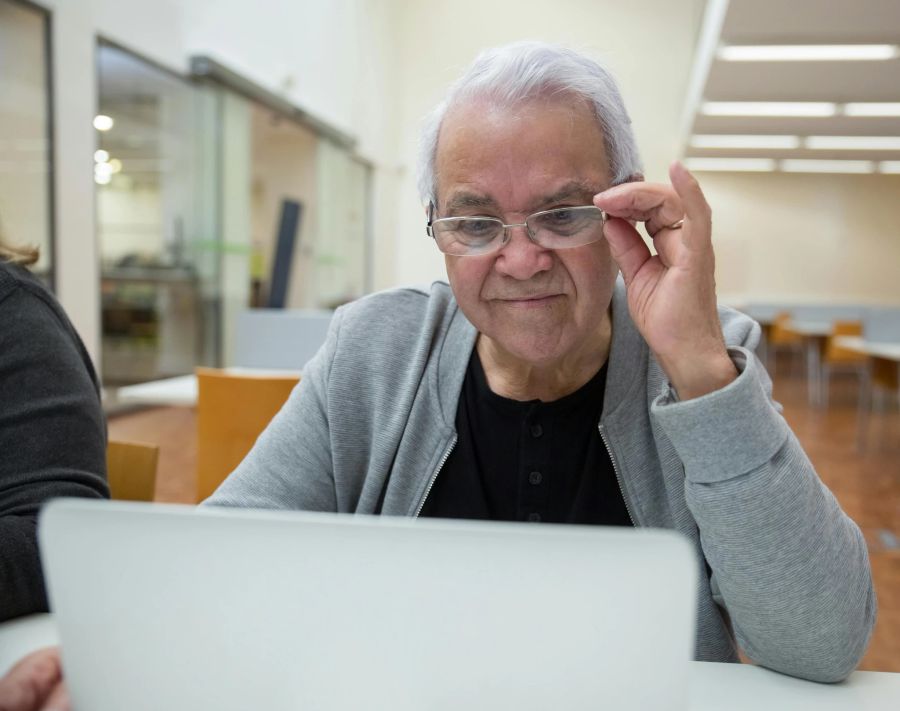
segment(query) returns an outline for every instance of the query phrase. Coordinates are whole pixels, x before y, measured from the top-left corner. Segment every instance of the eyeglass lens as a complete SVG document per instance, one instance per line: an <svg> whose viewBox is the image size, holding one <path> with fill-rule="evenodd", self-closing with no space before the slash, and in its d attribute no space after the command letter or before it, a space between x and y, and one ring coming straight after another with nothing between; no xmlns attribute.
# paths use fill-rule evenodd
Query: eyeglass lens
<svg viewBox="0 0 900 711"><path fill-rule="evenodd" d="M543 247L553 249L581 246L599 240L602 236L603 214L600 209L592 206L562 208L536 213L526 218L525 222L530 238ZM433 235L440 250L448 254L463 255L484 254L501 248L505 242L505 230L519 225L506 226L500 219L486 217L439 218L432 225Z"/></svg>

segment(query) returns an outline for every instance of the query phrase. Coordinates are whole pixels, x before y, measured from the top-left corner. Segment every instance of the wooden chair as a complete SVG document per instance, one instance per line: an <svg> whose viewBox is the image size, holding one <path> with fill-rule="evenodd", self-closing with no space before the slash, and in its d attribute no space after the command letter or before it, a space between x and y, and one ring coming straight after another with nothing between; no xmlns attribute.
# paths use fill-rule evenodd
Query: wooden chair
<svg viewBox="0 0 900 711"><path fill-rule="evenodd" d="M107 448L107 473L112 499L152 502L154 498L159 446L119 441L109 441Z"/></svg>
<svg viewBox="0 0 900 711"><path fill-rule="evenodd" d="M895 399L900 407L900 363L891 359L874 356L869 356L859 399L857 444L860 452L865 452L868 446L870 416L876 405L880 413L885 414L885 399ZM887 420L885 416L883 425L887 426Z"/></svg>
<svg viewBox="0 0 900 711"><path fill-rule="evenodd" d="M787 351L791 353L792 363L798 358L802 361L804 343L802 336L791 329L792 318L790 312L780 312L774 316L768 336L767 352L771 360L767 365L773 377L776 370L778 352Z"/></svg>
<svg viewBox="0 0 900 711"><path fill-rule="evenodd" d="M197 413L197 502L206 499L246 456L260 434L282 406L299 380L299 376L233 374L222 370L207 368L197 368L198 390Z"/></svg>
<svg viewBox="0 0 900 711"><path fill-rule="evenodd" d="M831 333L826 340L823 348L819 402L824 406L828 406L831 375L836 370L853 372L862 379L866 367L867 359L865 355L856 351L839 346L836 341L839 336L861 336L863 331L863 325L861 321L855 320L838 320L833 322Z"/></svg>

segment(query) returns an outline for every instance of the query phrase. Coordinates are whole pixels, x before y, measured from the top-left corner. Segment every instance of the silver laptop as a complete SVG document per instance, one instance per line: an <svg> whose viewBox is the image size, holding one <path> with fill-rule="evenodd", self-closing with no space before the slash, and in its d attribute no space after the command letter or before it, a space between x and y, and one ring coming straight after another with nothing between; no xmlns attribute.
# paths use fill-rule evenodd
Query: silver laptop
<svg viewBox="0 0 900 711"><path fill-rule="evenodd" d="M548 525L399 519L308 513L197 509L163 505L66 500L51 503L41 515L39 537L51 602L63 648L63 661L75 708L96 711L247 711L251 709L316 711L378 709L392 711L534 709L683 710L687 705L687 672L694 645L697 567L690 545L673 532Z"/></svg>

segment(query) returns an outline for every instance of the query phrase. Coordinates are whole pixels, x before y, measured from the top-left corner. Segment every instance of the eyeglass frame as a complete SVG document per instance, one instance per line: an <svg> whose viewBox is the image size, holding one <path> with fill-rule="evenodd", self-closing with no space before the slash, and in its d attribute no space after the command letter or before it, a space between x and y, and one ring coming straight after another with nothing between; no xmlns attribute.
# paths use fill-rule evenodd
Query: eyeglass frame
<svg viewBox="0 0 900 711"><path fill-rule="evenodd" d="M547 247L536 241L535 236L528 224L528 219L562 210L581 208L592 208L598 211L601 216L600 225L606 224L607 216L605 211L593 205L586 205L568 206L539 211L528 215L522 223L505 223L499 218L475 215L467 215L434 219L435 204L431 201L428 208L428 219L426 225L426 235L432 238L437 246L437 240L433 228L436 222L466 219L476 219L487 220L498 223L503 227L503 237L498 246L490 251L470 254L451 254L453 256L465 257L470 256L486 256L498 252L510 241L509 232L510 228L519 227L524 227L526 234L531 242L545 249L568 249L592 244L602 239L602 228L598 238L591 241L568 247ZM442 254L450 254L445 252L438 247Z"/></svg>

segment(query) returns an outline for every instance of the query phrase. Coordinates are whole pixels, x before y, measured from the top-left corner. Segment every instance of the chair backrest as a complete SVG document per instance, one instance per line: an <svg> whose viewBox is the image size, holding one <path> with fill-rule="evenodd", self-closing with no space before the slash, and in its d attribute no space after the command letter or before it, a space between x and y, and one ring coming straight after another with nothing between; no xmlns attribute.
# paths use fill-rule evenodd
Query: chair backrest
<svg viewBox="0 0 900 711"><path fill-rule="evenodd" d="M113 499L152 502L154 498L159 448L158 446L124 441L110 441L107 446L107 468L109 487Z"/></svg>
<svg viewBox="0 0 900 711"><path fill-rule="evenodd" d="M250 450L258 437L285 402L298 381L300 376L235 374L212 368L197 368L198 389L197 412L197 502L208 497L242 460Z"/></svg>
<svg viewBox="0 0 900 711"><path fill-rule="evenodd" d="M802 343L802 337L790 330L792 319L790 313L786 312L780 312L774 316L769 337L770 344L774 346L791 345L796 345Z"/></svg>
<svg viewBox="0 0 900 711"><path fill-rule="evenodd" d="M863 331L863 323L858 320L838 320L833 322L831 333L827 339L822 360L827 364L845 364L849 365L866 363L866 356L860 352L841 347L835 342L838 336L861 336Z"/></svg>

